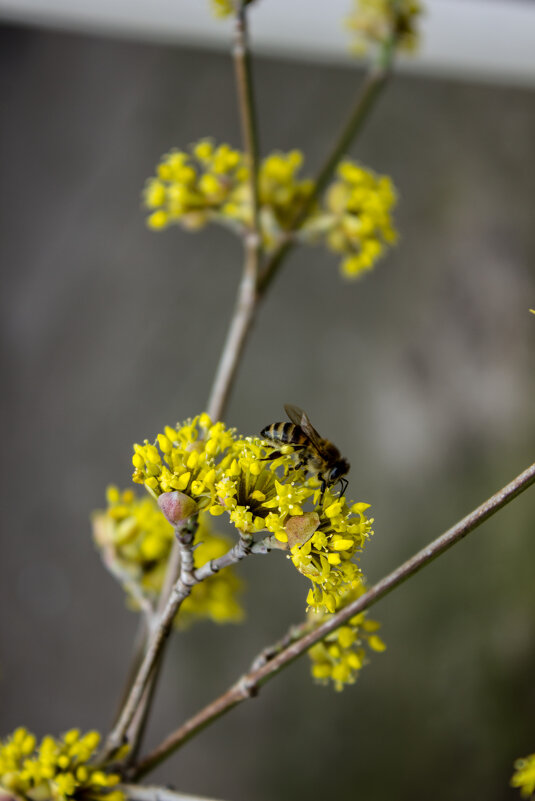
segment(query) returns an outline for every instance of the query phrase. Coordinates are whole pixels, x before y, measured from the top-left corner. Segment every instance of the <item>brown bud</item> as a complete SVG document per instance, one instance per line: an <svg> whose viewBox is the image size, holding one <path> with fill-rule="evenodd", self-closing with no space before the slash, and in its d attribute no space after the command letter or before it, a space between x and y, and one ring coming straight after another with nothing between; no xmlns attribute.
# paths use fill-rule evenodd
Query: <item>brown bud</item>
<svg viewBox="0 0 535 801"><path fill-rule="evenodd" d="M290 549L297 545L301 546L309 540L317 529L320 521L318 514L315 512L310 512L302 515L290 517L286 522L285 529L288 539L288 545Z"/></svg>
<svg viewBox="0 0 535 801"><path fill-rule="evenodd" d="M193 516L197 511L197 503L189 496L177 490L161 494L158 498L158 504L164 515L171 524L175 526Z"/></svg>

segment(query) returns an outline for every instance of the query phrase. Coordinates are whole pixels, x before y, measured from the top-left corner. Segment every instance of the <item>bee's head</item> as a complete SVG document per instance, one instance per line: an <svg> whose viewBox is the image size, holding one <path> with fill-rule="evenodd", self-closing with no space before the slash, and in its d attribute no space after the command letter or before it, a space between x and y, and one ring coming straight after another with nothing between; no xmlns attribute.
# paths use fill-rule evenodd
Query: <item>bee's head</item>
<svg viewBox="0 0 535 801"><path fill-rule="evenodd" d="M335 462L335 463L329 471L327 477L327 484L333 484L337 482L344 476L348 473L350 469L350 464L345 458L341 458Z"/></svg>

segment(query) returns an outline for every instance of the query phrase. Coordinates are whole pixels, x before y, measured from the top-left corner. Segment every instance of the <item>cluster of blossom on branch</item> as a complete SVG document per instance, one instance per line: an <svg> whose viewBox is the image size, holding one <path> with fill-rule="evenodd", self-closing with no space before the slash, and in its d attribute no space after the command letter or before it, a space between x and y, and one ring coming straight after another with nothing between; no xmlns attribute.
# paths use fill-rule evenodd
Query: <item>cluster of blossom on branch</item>
<svg viewBox="0 0 535 801"><path fill-rule="evenodd" d="M367 503L351 503L330 488L321 491L321 481L298 464L292 445L283 445L272 459L273 444L258 437L240 437L235 430L202 414L174 427L167 426L153 441L134 445L134 482L144 485L150 495L138 499L132 491L108 488L108 508L93 515L94 537L106 565L122 584L132 605L137 609L147 602L152 611L162 589L174 538L174 528L161 511L157 501L179 496L182 516L199 519L194 542L195 569L229 552L231 543L211 530L210 519L224 515L241 538L264 543L266 550L283 550L299 572L312 582L307 598L310 619L317 625L328 615L350 602L363 591L363 576L355 559L372 533L373 520L366 517ZM361 645L364 638L372 649L381 650L370 634L379 624L365 623L362 614L345 626L339 637L331 637L311 651L314 678L323 681L331 678L337 688L352 681L365 660ZM219 623L239 621L243 615L238 599L242 584L229 565L196 583L181 606L176 624L207 617Z"/></svg>
<svg viewBox="0 0 535 801"><path fill-rule="evenodd" d="M314 188L313 180L298 177L304 156L295 149L287 153L275 152L266 157L260 164L258 176L259 219L264 247L269 251L289 232L310 244L322 244L342 257L341 268L346 277L354 277L372 268L387 247L393 244L397 237L392 218L392 211L396 202L396 194L390 178L378 175L348 160L339 165L337 174L321 200L312 207L305 222L294 231L300 211L309 200ZM224 144L217 146L208 138L193 145L189 153L176 150L164 156L157 169L157 175L146 183L144 196L146 205L152 211L147 220L150 227L158 230L176 222L191 230L197 230L212 221L224 224L242 233L252 225L252 207L249 171L244 154Z"/></svg>
<svg viewBox="0 0 535 801"><path fill-rule="evenodd" d="M250 537L263 532L271 547L287 550L295 567L313 583L307 601L312 609L333 613L339 607L345 592L359 585L362 579L358 565L353 561L371 534L372 521L364 514L369 504L350 504L344 496L338 497L329 489L322 493L319 480L296 464L292 447L287 445L276 459L270 459L272 444L257 437L240 437L221 422L212 424L208 416L203 414L174 428L168 427L151 443L135 444L133 462L135 469L133 480L144 485L155 497L178 489L188 500L191 516L205 509L213 516L225 515L242 536Z"/></svg>
<svg viewBox="0 0 535 801"><path fill-rule="evenodd" d="M11 736L0 742L0 788L16 799L28 799L32 801L67 801L73 799L92 801L125 801L125 794L116 788L121 778L117 775L92 764L101 736L93 730L82 736L77 729L69 730L60 740L46 735L38 746L36 737L24 728L18 728Z"/></svg>

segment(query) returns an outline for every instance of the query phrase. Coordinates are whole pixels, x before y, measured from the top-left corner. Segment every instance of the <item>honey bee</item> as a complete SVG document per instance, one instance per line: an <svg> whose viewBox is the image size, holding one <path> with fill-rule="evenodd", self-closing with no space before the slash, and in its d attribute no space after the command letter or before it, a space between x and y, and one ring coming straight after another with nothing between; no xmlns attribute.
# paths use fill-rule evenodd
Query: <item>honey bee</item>
<svg viewBox="0 0 535 801"><path fill-rule="evenodd" d="M350 465L334 444L319 435L312 425L306 413L298 407L291 405L285 405L285 410L291 422L275 422L262 429L261 436L275 444L284 443L290 444L299 457L295 467L296 471L302 467L316 475L321 482L322 498L326 488L340 482L342 495L345 491L349 482L343 477L350 471ZM269 455L268 459L276 459L283 453L278 450Z"/></svg>

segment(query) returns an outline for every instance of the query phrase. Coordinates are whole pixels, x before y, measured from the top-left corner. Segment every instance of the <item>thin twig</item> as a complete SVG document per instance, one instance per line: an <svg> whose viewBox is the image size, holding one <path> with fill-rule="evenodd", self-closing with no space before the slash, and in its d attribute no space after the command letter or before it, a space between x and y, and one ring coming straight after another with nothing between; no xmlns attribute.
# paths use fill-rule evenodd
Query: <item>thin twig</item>
<svg viewBox="0 0 535 801"><path fill-rule="evenodd" d="M294 642L297 641L310 631L316 628L317 624L311 620L305 620L304 622L291 626L284 636L276 642L264 648L254 659L250 667L250 671L255 671L262 667Z"/></svg>
<svg viewBox="0 0 535 801"><path fill-rule="evenodd" d="M157 683L163 655L163 648L151 673L149 680L126 735L130 747L127 757L127 763L131 764L136 760L147 722L148 714ZM180 543L175 539L168 562L165 576L156 611L156 616L152 624L161 617L180 573ZM137 674L141 661L139 658L135 668ZM146 648L148 630L142 647ZM120 708L124 705L127 696L124 696Z"/></svg>
<svg viewBox="0 0 535 801"><path fill-rule="evenodd" d="M175 617L183 601L188 597L195 582L193 575L193 551L192 546L197 524L196 518L191 518L175 529L180 545L180 575L174 586L163 611L152 631L149 638L146 651L118 721L108 736L104 752L101 757L102 761L109 759L125 740L127 731L135 715L169 634Z"/></svg>
<svg viewBox="0 0 535 801"><path fill-rule="evenodd" d="M240 532L240 537L238 543L221 556L207 562L201 567L194 571L194 577L196 582L202 581L229 566L237 563L252 554L266 553L270 549L264 541L260 541L253 545L252 535L247 535Z"/></svg>
<svg viewBox="0 0 535 801"><path fill-rule="evenodd" d="M252 230L256 236L256 245L260 245L260 235L258 189L258 129L252 78L251 56L249 44L248 18L245 3L241 2L236 14L233 53L243 145L248 158L250 192L251 196L251 222Z"/></svg>
<svg viewBox="0 0 535 801"><path fill-rule="evenodd" d="M459 541L535 482L535 462L505 487L403 564L389 574L356 600L332 616L313 631L290 645L261 667L246 673L228 690L168 736L161 744L142 760L134 770L134 778L139 778L153 769L198 732L241 702L257 694L259 687L315 644L357 614L370 607Z"/></svg>
<svg viewBox="0 0 535 801"><path fill-rule="evenodd" d="M140 583L136 578L131 575L126 568L122 566L120 560L117 559L115 551L110 547L105 545L101 549L102 562L109 572L115 577L142 612L149 627L154 614L154 609L151 600L144 593Z"/></svg>
<svg viewBox="0 0 535 801"><path fill-rule="evenodd" d="M253 323L258 300L257 287L258 262L256 247L252 244L248 247L246 243L247 250L245 267L239 288L238 297L211 391L207 409L208 413L212 420L219 420L223 416L247 337Z"/></svg>
<svg viewBox="0 0 535 801"><path fill-rule="evenodd" d="M112 725L116 725L138 671L145 652L147 638L148 626L145 617L140 617L133 650L132 659L127 677L113 721Z"/></svg>
<svg viewBox="0 0 535 801"><path fill-rule="evenodd" d="M361 130L374 103L386 83L391 72L391 64L394 50L388 50L382 55L380 64L371 68L359 90L356 102L350 114L338 136L329 154L320 168L314 181L312 191L298 211L289 231L283 237L267 262L259 278L259 291L261 295L270 284L285 258L296 243L295 233L300 229L306 220L316 200L323 190L332 176L337 165Z"/></svg>

